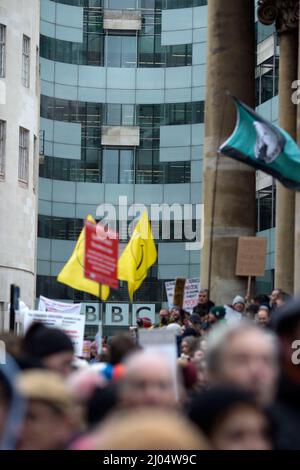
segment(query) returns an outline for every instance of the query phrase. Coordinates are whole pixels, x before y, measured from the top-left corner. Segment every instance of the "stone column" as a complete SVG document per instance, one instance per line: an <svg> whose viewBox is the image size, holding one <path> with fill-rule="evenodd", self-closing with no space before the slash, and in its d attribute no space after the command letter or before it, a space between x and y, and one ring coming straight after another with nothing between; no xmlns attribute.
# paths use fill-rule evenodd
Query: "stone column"
<svg viewBox="0 0 300 470"><path fill-rule="evenodd" d="M285 0L261 0L259 3L258 14L259 20L265 24L269 24L276 23L276 28L280 38L279 97L279 125L284 129L296 140L296 136L297 106L292 102L292 83L298 78L298 38L299 0L283 1ZM289 293L292 294L294 290L294 245L295 237L294 233L295 229L295 192L285 188L277 181L276 218L275 278L275 287L280 288Z"/></svg>
<svg viewBox="0 0 300 470"><path fill-rule="evenodd" d="M300 193L297 191L295 198L296 199L295 204L295 245L294 282L294 290L295 294L300 294ZM300 106L299 95L300 97L299 88L298 84L297 97L298 101L297 122L297 142L300 147ZM298 58L298 81L300 78L300 61ZM300 58L300 35L299 33L298 41L299 53ZM299 32L300 34L300 27Z"/></svg>
<svg viewBox="0 0 300 470"><path fill-rule="evenodd" d="M208 0L208 43L206 89L205 131L204 182L205 241L201 259L201 286L210 288L212 299L218 303L231 302L235 294L246 295L246 279L235 277L237 242L239 236L250 236L255 234L255 172L249 167L217 153L218 148L233 131L236 120L236 112L232 101L226 94L227 90L250 106L255 107L255 54L254 5L253 0Z"/></svg>

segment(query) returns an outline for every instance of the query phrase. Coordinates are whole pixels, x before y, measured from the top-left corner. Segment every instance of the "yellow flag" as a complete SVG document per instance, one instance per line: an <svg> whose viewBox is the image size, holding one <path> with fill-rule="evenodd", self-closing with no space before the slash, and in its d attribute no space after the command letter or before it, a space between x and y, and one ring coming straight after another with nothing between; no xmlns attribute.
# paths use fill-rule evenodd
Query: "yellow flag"
<svg viewBox="0 0 300 470"><path fill-rule="evenodd" d="M148 217L147 210L145 210L142 215L135 229L129 242L125 248L118 262L118 279L128 282L128 290L131 302L132 301L134 292L140 287L147 275L147 271L155 262L157 258L157 253Z"/></svg>
<svg viewBox="0 0 300 470"><path fill-rule="evenodd" d="M110 290L108 286L104 285L101 286L101 294L99 284L96 282L88 279L84 277L84 266L85 244L85 228L83 228L77 242L74 250L70 258L59 274L57 278L58 281L71 287L77 290L87 292L106 301L110 294ZM90 214L86 219L94 224L96 222Z"/></svg>

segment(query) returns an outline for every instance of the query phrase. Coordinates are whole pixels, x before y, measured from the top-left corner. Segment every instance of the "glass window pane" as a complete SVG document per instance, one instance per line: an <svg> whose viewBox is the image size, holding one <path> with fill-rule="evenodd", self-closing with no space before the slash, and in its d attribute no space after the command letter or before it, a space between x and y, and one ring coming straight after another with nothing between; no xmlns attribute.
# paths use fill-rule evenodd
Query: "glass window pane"
<svg viewBox="0 0 300 470"><path fill-rule="evenodd" d="M121 105L119 104L107 104L106 107L107 112L106 113L106 124L108 125L115 126L119 126L121 123Z"/></svg>
<svg viewBox="0 0 300 470"><path fill-rule="evenodd" d="M108 67L120 67L121 65L122 42L122 38L118 36L108 36L110 35L106 36L106 63Z"/></svg>
<svg viewBox="0 0 300 470"><path fill-rule="evenodd" d="M133 150L121 150L120 153L120 183L126 184L133 183L134 181L134 174L133 169L134 171L133 162Z"/></svg>
<svg viewBox="0 0 300 470"><path fill-rule="evenodd" d="M133 105L122 105L122 120L121 124L124 125L134 125L135 123L135 106Z"/></svg>
<svg viewBox="0 0 300 470"><path fill-rule="evenodd" d="M135 36L123 36L122 39L122 50L121 67L136 67L137 57L137 40Z"/></svg>
<svg viewBox="0 0 300 470"><path fill-rule="evenodd" d="M105 149L103 153L103 169L102 182L105 183L118 183L118 175L119 171L118 166L118 154L119 154L118 150L110 149Z"/></svg>

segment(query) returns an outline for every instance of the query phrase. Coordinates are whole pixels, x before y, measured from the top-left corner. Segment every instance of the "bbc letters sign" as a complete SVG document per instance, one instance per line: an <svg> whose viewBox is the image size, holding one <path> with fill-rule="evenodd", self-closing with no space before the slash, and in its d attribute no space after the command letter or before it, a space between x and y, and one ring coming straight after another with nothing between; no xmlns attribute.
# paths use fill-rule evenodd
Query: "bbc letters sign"
<svg viewBox="0 0 300 470"><path fill-rule="evenodd" d="M107 303L106 305L105 320L106 318L105 324L108 326L129 326L129 304L111 304Z"/></svg>
<svg viewBox="0 0 300 470"><path fill-rule="evenodd" d="M147 317L150 318L152 323L154 324L155 322L155 305L153 304L134 304L132 307L132 325L136 326L137 322L137 318Z"/></svg>
<svg viewBox="0 0 300 470"><path fill-rule="evenodd" d="M97 326L101 325L106 326L124 327L138 324L137 323L137 318L147 317L150 318L153 324L155 323L155 304L135 304L131 305L126 303L109 303L101 304L97 302L93 303L82 303L81 314L85 314L85 324L91 326Z"/></svg>
<svg viewBox="0 0 300 470"><path fill-rule="evenodd" d="M101 304L97 303L82 303L81 314L84 314L86 319L85 324L88 325L95 325L97 326L102 324L102 317L101 312L102 308Z"/></svg>

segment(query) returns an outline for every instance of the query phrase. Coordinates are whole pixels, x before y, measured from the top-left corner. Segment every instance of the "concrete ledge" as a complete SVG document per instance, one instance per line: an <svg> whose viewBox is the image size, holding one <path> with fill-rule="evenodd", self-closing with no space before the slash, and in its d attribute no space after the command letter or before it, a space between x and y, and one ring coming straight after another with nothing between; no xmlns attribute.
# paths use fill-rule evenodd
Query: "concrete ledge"
<svg viewBox="0 0 300 470"><path fill-rule="evenodd" d="M104 10L104 30L130 30L134 31L141 30L141 12L137 11L123 10Z"/></svg>
<svg viewBox="0 0 300 470"><path fill-rule="evenodd" d="M140 128L137 126L102 126L101 133L101 144L109 146L140 146Z"/></svg>

